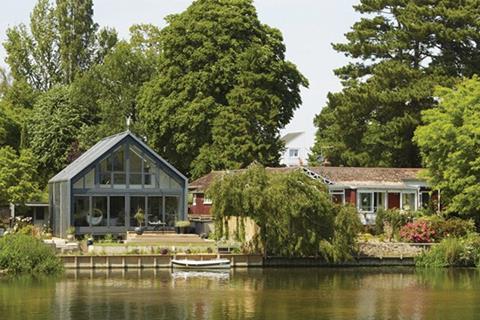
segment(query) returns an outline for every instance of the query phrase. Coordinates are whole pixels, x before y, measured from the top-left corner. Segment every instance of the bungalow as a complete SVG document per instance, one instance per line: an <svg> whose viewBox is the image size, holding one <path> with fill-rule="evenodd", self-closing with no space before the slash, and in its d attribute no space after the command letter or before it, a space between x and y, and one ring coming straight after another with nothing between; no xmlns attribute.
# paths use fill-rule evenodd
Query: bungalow
<svg viewBox="0 0 480 320"><path fill-rule="evenodd" d="M160 223L169 227L174 227L175 220L186 220L187 204L187 178L150 148L144 142L129 131L126 131L103 139L56 175L49 182L49 219L54 234L64 237L69 227L74 227L76 234L113 234L124 233L138 225L133 215L140 209L145 212L145 224L152 223Z"/></svg>
<svg viewBox="0 0 480 320"><path fill-rule="evenodd" d="M387 209L398 208L396 209L416 211L431 204L431 191L426 182L418 176L421 169L411 168L371 168L349 167L334 167L322 166L320 167L299 167L277 168L267 168L267 170L277 172L287 172L291 170L301 170L313 179L319 179L325 183L334 202L341 204L351 204L356 207L364 224L371 224L375 222L376 213L379 208ZM214 171L192 182L189 187L189 191L192 195L192 202L189 208L189 219L196 221L206 221L211 218L210 211L212 201L205 196L205 192L216 177L223 173L219 171Z"/></svg>

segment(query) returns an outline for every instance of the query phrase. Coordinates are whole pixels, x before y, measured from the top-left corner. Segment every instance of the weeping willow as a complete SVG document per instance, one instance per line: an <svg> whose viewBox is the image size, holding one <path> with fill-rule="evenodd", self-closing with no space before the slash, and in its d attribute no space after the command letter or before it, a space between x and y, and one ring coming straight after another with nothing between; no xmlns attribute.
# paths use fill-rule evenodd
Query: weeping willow
<svg viewBox="0 0 480 320"><path fill-rule="evenodd" d="M236 217L239 225L236 237L243 240L245 236L244 218L251 218L260 228L258 245L269 255L288 256L308 256L317 255L319 251L319 243L323 240L330 241L334 233L334 225L336 209L329 196L324 185L320 182L312 179L298 171L283 173L268 172L261 165L251 165L247 170L226 172L215 181L207 191L208 197L212 199L212 212L216 225L216 238L227 238L228 228L224 222L232 217Z"/></svg>

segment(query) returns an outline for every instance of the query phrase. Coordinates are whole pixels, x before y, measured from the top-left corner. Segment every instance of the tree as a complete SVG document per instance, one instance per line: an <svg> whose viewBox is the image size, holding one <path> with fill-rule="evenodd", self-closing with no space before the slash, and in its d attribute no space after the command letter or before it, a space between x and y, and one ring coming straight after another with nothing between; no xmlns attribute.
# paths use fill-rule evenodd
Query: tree
<svg viewBox="0 0 480 320"><path fill-rule="evenodd" d="M416 167L420 165L419 150L412 140L416 127L420 124L420 111L434 107L433 89L437 85L451 86L457 77L474 75L480 71L478 48L480 41L480 7L477 0L456 1L444 0L425 1L403 0L363 0L354 9L363 16L346 35L347 43L333 45L334 49L343 53L354 61L334 72L343 82L343 91L329 94L327 104L314 121L318 129L310 161L326 157L333 165Z"/></svg>
<svg viewBox="0 0 480 320"><path fill-rule="evenodd" d="M258 164L250 166L246 171L235 171L222 175L206 192L213 202L212 211L216 224L217 237L222 237L228 231L223 226L226 220L231 217L237 217L241 219L249 216L260 228L260 244L268 254L286 256L309 256L319 254L319 241L332 239L335 214L334 206L323 184L298 171L287 173L269 173Z"/></svg>
<svg viewBox="0 0 480 320"><path fill-rule="evenodd" d="M31 14L29 28L23 24L7 29L7 40L3 43L7 54L6 61L10 67L14 80L24 80L37 90L45 91L57 84L70 84L76 76L90 67L93 63L101 61L103 57L116 42L116 31L109 29L98 30L98 25L93 22L93 4L91 0L84 1L74 0L57 0L54 7L49 0L38 0Z"/></svg>
<svg viewBox="0 0 480 320"><path fill-rule="evenodd" d="M85 121L89 124L82 131L80 138L82 146L89 147L103 137L125 130L127 117L131 117L133 124L131 129L135 130L138 126L136 122L138 118L138 111L136 100L138 94L143 84L150 80L158 65L158 54L159 50L154 38L158 37L159 29L151 25L141 25L131 27L131 41L120 41L104 58L103 62L92 67L73 82L71 92L72 104L83 110L88 117Z"/></svg>
<svg viewBox="0 0 480 320"><path fill-rule="evenodd" d="M53 88L47 92L41 95L34 107L29 124L28 130L30 141L30 146L33 153L37 160L39 173L44 184L54 174L61 170L78 155L77 145L77 135L84 122L85 115L80 113L79 109L72 105L70 95L70 88L63 86Z"/></svg>
<svg viewBox="0 0 480 320"><path fill-rule="evenodd" d="M480 219L480 159L480 80L477 76L472 79L463 81L452 89L446 88L439 88L436 92L440 102L437 108L424 111L422 115L423 125L418 127L415 133L415 141L419 146L424 164L427 169L427 174L433 188L441 190L442 202L446 202L446 211L475 218L478 222Z"/></svg>
<svg viewBox="0 0 480 320"><path fill-rule="evenodd" d="M32 153L27 149L21 151L19 155L9 146L0 147L0 204L4 206L10 203L23 203L30 200L34 200L39 194L38 184L35 181L36 176L35 163L35 159Z"/></svg>
<svg viewBox="0 0 480 320"><path fill-rule="evenodd" d="M285 60L285 48L280 31L263 24L259 20L251 0L200 0L194 2L185 12L167 17L168 25L161 31L160 40L161 51L158 75L143 88L139 96L139 118L149 142L166 158L182 171L196 177L214 169L243 168L256 159L265 165L277 165L279 158L279 151L282 147L278 131L289 122L301 102L299 86L307 86L307 80L301 75L293 64Z"/></svg>

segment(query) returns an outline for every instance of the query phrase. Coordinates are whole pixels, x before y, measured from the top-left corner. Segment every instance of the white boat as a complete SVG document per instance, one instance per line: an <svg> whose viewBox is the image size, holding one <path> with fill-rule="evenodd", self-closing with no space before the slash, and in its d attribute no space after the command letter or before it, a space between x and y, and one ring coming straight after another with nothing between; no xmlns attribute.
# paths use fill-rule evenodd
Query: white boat
<svg viewBox="0 0 480 320"><path fill-rule="evenodd" d="M202 260L180 259L172 259L171 263L172 267L176 268L189 269L227 269L231 267L230 260L226 259L220 259Z"/></svg>

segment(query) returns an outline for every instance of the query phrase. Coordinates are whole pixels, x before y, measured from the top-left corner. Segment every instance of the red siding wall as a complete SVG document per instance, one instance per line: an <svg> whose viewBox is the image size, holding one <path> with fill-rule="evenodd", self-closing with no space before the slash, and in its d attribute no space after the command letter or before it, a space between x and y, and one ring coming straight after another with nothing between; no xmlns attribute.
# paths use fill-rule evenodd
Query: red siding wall
<svg viewBox="0 0 480 320"><path fill-rule="evenodd" d="M346 189L345 192L345 200L346 204L351 204L356 207L356 190Z"/></svg>
<svg viewBox="0 0 480 320"><path fill-rule="evenodd" d="M400 207L400 193L388 193L388 209L392 209L394 208L399 209Z"/></svg>
<svg viewBox="0 0 480 320"><path fill-rule="evenodd" d="M190 205L188 209L188 213L191 215L210 215L210 211L211 205L209 204L204 204L204 194L198 193L199 194L196 194L195 202L196 200L195 205Z"/></svg>

